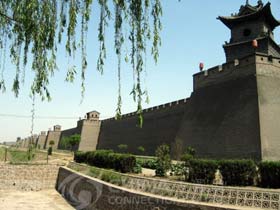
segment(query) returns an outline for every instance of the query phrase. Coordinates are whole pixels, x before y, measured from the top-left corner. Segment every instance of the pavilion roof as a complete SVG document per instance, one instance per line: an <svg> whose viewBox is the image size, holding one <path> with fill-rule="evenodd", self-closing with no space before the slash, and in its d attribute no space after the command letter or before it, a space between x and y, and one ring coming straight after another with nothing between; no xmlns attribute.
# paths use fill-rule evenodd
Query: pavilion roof
<svg viewBox="0 0 280 210"><path fill-rule="evenodd" d="M249 4L244 5L246 6L241 6L241 7L238 14L235 14L231 16L219 16L217 19L221 20L227 27L231 29L236 25L240 24L242 22L264 18L264 19L270 26L273 31L276 27L280 25L280 22L273 17L271 10L271 5L269 1L264 7L262 3L257 5L258 6L253 6Z"/></svg>

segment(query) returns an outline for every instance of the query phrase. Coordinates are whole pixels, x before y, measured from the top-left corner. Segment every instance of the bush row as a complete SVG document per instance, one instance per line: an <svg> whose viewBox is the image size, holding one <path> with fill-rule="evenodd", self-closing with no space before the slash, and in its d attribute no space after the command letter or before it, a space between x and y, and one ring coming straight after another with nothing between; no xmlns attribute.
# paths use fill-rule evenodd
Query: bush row
<svg viewBox="0 0 280 210"><path fill-rule="evenodd" d="M252 186L256 184L261 187L268 188L280 188L280 162L264 162L256 163L251 160L221 160L217 161L215 160L195 159L191 159L186 162L187 170L185 173L186 175L186 181L197 183L211 184L215 178L215 172L219 169L223 179L224 185L229 186Z"/></svg>
<svg viewBox="0 0 280 210"><path fill-rule="evenodd" d="M223 184L227 186L251 186L256 184L261 187L268 188L280 188L280 162L271 162L267 161L256 163L251 160L218 160L196 159L192 158L185 161L185 165L180 163L171 166L171 175L185 175L188 182L197 183L212 184L215 177L215 172L219 169L223 179ZM92 152L76 152L75 155L74 160L79 163L86 163L93 166L104 168L114 169L123 173L134 172L136 168L138 172L141 172L141 167L155 169L157 168L157 160L145 160L141 159L136 161L135 156L128 154L121 154L108 150L99 150Z"/></svg>
<svg viewBox="0 0 280 210"><path fill-rule="evenodd" d="M74 160L79 163L86 163L92 166L94 166L102 168L115 169L113 170L119 171L123 173L132 172L136 166L136 160L135 156L128 154L124 154L114 153L113 151L109 150L96 150L98 151L86 152L80 152L80 151L75 153Z"/></svg>
<svg viewBox="0 0 280 210"><path fill-rule="evenodd" d="M189 173L186 179L191 182L198 183L212 184L212 183L215 178L215 172L219 169L223 179L223 184L229 186L252 186L254 183L254 179L256 176L256 167L255 163L251 160L222 160L218 161L214 160L196 159L192 159L188 161L189 168Z"/></svg>
<svg viewBox="0 0 280 210"><path fill-rule="evenodd" d="M280 188L280 162L274 162L264 161L266 162L261 162L258 167L259 167L260 180L259 185L259 186L267 188Z"/></svg>
<svg viewBox="0 0 280 210"><path fill-rule="evenodd" d="M187 181L194 183L211 184L212 184L213 180L215 176L215 173L218 167L218 165L217 161L211 160L196 159L192 159L187 163L189 167L188 167L187 171L188 169L188 176L186 176Z"/></svg>

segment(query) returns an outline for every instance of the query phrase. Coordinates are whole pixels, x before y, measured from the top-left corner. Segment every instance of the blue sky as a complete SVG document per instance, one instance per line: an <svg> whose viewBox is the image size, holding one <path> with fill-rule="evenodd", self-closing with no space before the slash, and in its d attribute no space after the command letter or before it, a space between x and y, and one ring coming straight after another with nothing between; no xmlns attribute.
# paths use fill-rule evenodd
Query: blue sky
<svg viewBox="0 0 280 210"><path fill-rule="evenodd" d="M159 62L156 66L149 55L147 59L147 68L146 84L151 102L143 107L149 107L189 97L192 91L192 75L198 71L199 62L204 62L206 69L226 62L222 44L230 39L230 32L216 17L220 15L229 15L238 11L241 4L245 4L245 0L215 0L211 1L199 0L182 0L179 4L178 0L162 0L164 14L162 20L163 24L162 39ZM116 58L113 48L113 30L111 26L107 34L107 45L108 55L105 68L105 73L101 76L96 70L96 60L98 53L97 31L98 23L98 9L94 7L88 35L87 51L89 63L86 75L86 91L84 101L80 104L81 95L80 82L79 78L72 84L64 82L68 61L63 47L60 48L57 62L60 69L51 80L49 88L52 96L52 102L36 100L35 108L36 116L45 116L50 119L35 119L34 132L46 131L54 125L59 123L65 129L75 126L79 117L83 117L87 111L98 110L101 114L101 118L106 118L114 116L117 102L117 79ZM30 80L33 74L27 68L25 85L21 89L19 97L15 99L14 94L10 91L15 71L15 67L8 63L5 76L8 87L6 93L0 95L0 141L14 141L17 136L25 137L30 134L31 118L18 118L2 115L7 114L30 116L32 102L29 95ZM122 113L135 111L136 105L129 94L132 88L132 76L130 67L123 63L122 70L122 92L123 100ZM280 20L280 0L271 0L273 15ZM276 41L280 44L280 30L278 29L274 32ZM55 117L68 117L72 119L55 119ZM75 64L79 65L79 53ZM257 0L251 0L251 4L256 4Z"/></svg>

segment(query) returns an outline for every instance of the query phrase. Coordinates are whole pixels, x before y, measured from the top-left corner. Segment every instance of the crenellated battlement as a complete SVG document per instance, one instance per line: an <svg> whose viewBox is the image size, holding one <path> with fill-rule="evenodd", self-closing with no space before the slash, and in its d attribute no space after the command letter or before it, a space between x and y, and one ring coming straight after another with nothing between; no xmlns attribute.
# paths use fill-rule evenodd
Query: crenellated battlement
<svg viewBox="0 0 280 210"><path fill-rule="evenodd" d="M245 57L241 59L235 59L234 61L223 64L195 74L193 76L194 87L194 91L212 85L218 84L227 81L232 80L254 74L256 74L256 64L260 63L269 65L273 65L280 68L280 58L266 55L261 53L257 53L252 55Z"/></svg>
<svg viewBox="0 0 280 210"><path fill-rule="evenodd" d="M143 110L143 114L149 113L155 111L163 110L163 109L175 107L179 105L181 105L187 103L190 99L191 98L186 98L184 99L183 99L171 102L156 106L148 108ZM122 119L130 117L137 115L137 112L132 112L130 113L129 113L122 115ZM115 118L113 117L111 118L110 118L102 120L102 121L106 121L115 120Z"/></svg>

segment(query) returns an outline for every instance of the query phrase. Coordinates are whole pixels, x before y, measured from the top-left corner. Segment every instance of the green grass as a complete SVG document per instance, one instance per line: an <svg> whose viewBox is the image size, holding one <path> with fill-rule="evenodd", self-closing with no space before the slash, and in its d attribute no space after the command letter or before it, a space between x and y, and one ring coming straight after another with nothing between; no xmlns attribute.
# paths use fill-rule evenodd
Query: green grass
<svg viewBox="0 0 280 210"><path fill-rule="evenodd" d="M4 161L5 152L5 148L1 147L0 148L0 162L3 161Z"/></svg>
<svg viewBox="0 0 280 210"><path fill-rule="evenodd" d="M28 162L28 158L27 153L26 151L22 151L14 150L9 149L9 161L12 163L24 162Z"/></svg>
<svg viewBox="0 0 280 210"><path fill-rule="evenodd" d="M90 169L88 173L86 174L88 175L95 178L101 179L103 181L120 186L122 186L125 181L126 181L126 177L124 176L120 173L116 172L112 170L107 170L95 167L90 167Z"/></svg>
<svg viewBox="0 0 280 210"><path fill-rule="evenodd" d="M97 178L103 181L120 186L121 186L126 182L127 178L127 176L113 170L105 169L92 166L84 166L80 164L76 164L72 165L68 165L69 168L92 177Z"/></svg>

